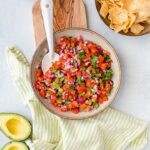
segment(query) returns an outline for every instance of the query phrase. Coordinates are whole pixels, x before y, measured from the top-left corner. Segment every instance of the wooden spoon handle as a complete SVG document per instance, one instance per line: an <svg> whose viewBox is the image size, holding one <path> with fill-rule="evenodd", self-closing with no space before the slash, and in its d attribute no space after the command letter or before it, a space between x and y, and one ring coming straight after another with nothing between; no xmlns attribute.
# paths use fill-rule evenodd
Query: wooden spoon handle
<svg viewBox="0 0 150 150"><path fill-rule="evenodd" d="M86 12L84 4L82 0L54 0L54 21L53 19L54 25L54 31L58 31L58 30L66 28L75 27L87 28L87 25ZM33 23L35 38L35 42L36 48L46 36L44 27L43 20L41 12L40 4L40 0L37 0L33 6L32 10L33 18Z"/></svg>

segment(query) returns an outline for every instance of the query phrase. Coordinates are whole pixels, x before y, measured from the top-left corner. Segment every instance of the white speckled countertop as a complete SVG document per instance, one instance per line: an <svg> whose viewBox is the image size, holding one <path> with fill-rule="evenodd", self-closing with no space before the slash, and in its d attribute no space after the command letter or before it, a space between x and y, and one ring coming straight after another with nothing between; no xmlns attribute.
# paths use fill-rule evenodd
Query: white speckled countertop
<svg viewBox="0 0 150 150"><path fill-rule="evenodd" d="M122 82L120 90L118 95L115 100L111 106L114 108L132 115L140 119L150 122L150 34L140 37L130 37L124 36L117 34L112 31L100 20L96 10L94 0L84 0L86 5L89 27L89 29L93 30L97 32L106 38L114 47L119 56L122 67ZM24 53L30 62L35 49L34 44L34 39L32 23L32 18L31 11L34 0L1 0L0 3L0 112L16 112L24 115L31 120L30 110L24 106L19 95L13 85L11 78L5 59L4 51L6 47L11 46L17 46L22 49ZM9 140L0 133L0 147L4 144ZM144 149L145 150L150 150L150 144Z"/></svg>

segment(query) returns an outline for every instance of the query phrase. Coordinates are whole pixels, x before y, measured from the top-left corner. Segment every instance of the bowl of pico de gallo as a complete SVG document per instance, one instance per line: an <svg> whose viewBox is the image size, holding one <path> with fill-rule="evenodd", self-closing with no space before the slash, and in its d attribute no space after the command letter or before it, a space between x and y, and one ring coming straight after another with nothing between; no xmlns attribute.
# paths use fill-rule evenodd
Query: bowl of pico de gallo
<svg viewBox="0 0 150 150"><path fill-rule="evenodd" d="M117 55L114 49L111 45L105 38L98 34L92 31L86 29L76 28L70 28L61 30L54 33L55 47L55 52L59 54L59 60L54 62L48 70L44 73L42 72L41 65L42 59L47 52L48 47L46 39L41 43L35 52L32 61L30 72L31 83L36 96L45 107L51 112L61 117L68 119L83 119L91 117L101 112L109 106L115 98L119 89L121 80L121 69L119 60Z"/></svg>

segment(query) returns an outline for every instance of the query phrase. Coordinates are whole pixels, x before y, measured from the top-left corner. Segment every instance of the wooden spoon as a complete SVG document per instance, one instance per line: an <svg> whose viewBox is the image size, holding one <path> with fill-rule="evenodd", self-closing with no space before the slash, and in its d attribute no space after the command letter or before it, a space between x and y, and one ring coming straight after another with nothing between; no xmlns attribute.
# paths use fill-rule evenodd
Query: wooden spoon
<svg viewBox="0 0 150 150"><path fill-rule="evenodd" d="M141 36L147 34L149 34L150 32L150 25L146 23L141 24L144 26L144 30L138 34L135 34L129 31L128 33L125 33L121 31L120 33L119 31L120 34L130 36ZM106 25L110 28L110 20L107 19L109 18L103 18L100 14L99 12L101 8L101 4L96 0L95 0L95 4L99 15L100 17Z"/></svg>

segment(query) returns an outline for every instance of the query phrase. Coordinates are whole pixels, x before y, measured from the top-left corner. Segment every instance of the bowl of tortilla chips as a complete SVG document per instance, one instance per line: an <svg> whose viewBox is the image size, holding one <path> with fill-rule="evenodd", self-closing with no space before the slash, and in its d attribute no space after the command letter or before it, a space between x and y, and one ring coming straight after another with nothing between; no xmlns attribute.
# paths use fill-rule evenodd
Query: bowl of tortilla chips
<svg viewBox="0 0 150 150"><path fill-rule="evenodd" d="M106 25L110 27L113 30L118 33L131 36L139 36L150 33L150 0L95 0L96 7L99 14L102 19Z"/></svg>

